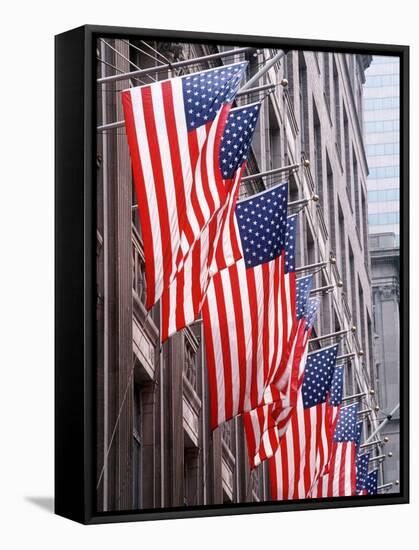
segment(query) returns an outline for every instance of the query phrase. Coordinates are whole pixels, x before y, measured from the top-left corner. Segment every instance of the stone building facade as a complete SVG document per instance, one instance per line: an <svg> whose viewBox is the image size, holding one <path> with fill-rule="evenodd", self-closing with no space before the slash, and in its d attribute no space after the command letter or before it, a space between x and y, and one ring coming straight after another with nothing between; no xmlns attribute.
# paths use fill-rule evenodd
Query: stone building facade
<svg viewBox="0 0 419 550"><path fill-rule="evenodd" d="M138 220L137 200L133 193L130 162L125 131L123 127L97 132L97 504L102 511L220 504L270 500L268 470L266 463L250 472L241 418L236 418L212 432L209 428L209 402L203 333L199 322L178 333L161 347L159 333L159 303L147 314L144 305L144 259ZM312 338L357 326L357 330L340 336L340 354L355 354L345 361L345 392L347 396L364 392L361 410L366 435L377 425L375 396L369 394L374 378L373 365L372 300L368 245L366 177L367 167L362 135L362 90L365 69L370 60L368 56L300 51L291 51L260 80L258 84L276 84L274 92L265 97L247 168L247 175L282 167L284 171L274 176L252 178L241 185L241 196L252 194L281 181L289 180L290 202L319 194L319 202L311 201L299 214L297 267L337 259L315 273L315 287L334 286L323 293L321 309ZM196 44L150 43L154 51L141 43L107 39L97 43L97 77L158 65L165 60L191 59L231 48ZM97 121L99 125L123 119L119 92L130 84L127 79L97 86ZM276 51L265 49L206 63L193 64L176 73L160 71L131 84L136 85L248 58L250 78ZM262 98L265 91L239 97L239 105ZM319 347L319 341L312 341L311 348ZM323 346L336 340L331 338L323 341ZM280 85L282 79L288 80L288 87Z"/></svg>

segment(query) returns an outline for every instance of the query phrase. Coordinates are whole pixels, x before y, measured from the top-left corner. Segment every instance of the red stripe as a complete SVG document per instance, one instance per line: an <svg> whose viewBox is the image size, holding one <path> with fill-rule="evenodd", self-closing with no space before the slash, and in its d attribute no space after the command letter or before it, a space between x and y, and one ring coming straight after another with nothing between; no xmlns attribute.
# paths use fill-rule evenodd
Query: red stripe
<svg viewBox="0 0 419 550"><path fill-rule="evenodd" d="M202 309L202 313L204 329L207 364L208 381L210 397L210 419L211 429L215 429L218 425L218 402L217 381L215 360L214 351L214 344L212 336L210 311L209 309L208 300L205 300Z"/></svg>
<svg viewBox="0 0 419 550"><path fill-rule="evenodd" d="M234 312L236 329L236 333L238 356L238 361L240 377L239 402L239 411L243 411L244 408L247 378L247 371L246 366L247 362L246 355L246 347L243 312L242 307L242 299L240 286L240 282L238 274L237 266L233 265L229 269L232 296L234 307Z"/></svg>
<svg viewBox="0 0 419 550"><path fill-rule="evenodd" d="M270 287L270 272L271 264L263 263L262 267L263 299L263 310L262 333L263 357L263 369L264 375L263 379L265 384L267 380L269 372L269 347L270 339L269 306L269 300L271 288Z"/></svg>
<svg viewBox="0 0 419 550"><path fill-rule="evenodd" d="M334 442L332 445L331 457L329 469L329 476L328 483L327 496L331 497L332 495L333 497L333 482L335 474L336 451L336 445Z"/></svg>
<svg viewBox="0 0 419 550"><path fill-rule="evenodd" d="M192 253L192 257L188 261L192 262L190 273L191 279L192 304L195 317L198 315L202 297L201 278L201 266L202 259L201 255L202 251L201 247L203 235L200 236L202 237L198 239L193 246ZM204 231L208 231L207 227ZM188 295L187 299L191 298Z"/></svg>
<svg viewBox="0 0 419 550"><path fill-rule="evenodd" d="M161 226L161 238L163 269L163 287L167 286L169 283L172 267L171 231L165 184L160 153L160 148L158 140L152 100L151 87L143 87L141 90L144 114L144 118L152 168L155 187L156 191L157 205L159 213L159 222Z"/></svg>
<svg viewBox="0 0 419 550"><path fill-rule="evenodd" d="M251 383L251 393L250 400L252 408L258 407L258 393L257 374L258 366L257 361L258 339L258 333L259 329L258 324L258 306L256 288L254 268L246 270L247 291L247 296L249 303L251 329L252 347L252 353L251 360L252 364L251 369L251 374L252 378Z"/></svg>
<svg viewBox="0 0 419 550"><path fill-rule="evenodd" d="M314 410L317 417L317 406L304 409L304 429L305 451L304 449L305 456L304 471L303 475L304 487L304 496L308 495L311 485L311 451L312 445L311 436L312 432L311 417L311 410Z"/></svg>
<svg viewBox="0 0 419 550"><path fill-rule="evenodd" d="M199 149L197 133L196 130L188 132L188 146L190 154L191 170L194 175L199 157ZM189 201L193 209L199 223L203 226L203 215L196 194L196 186L195 181L191 188L190 193ZM185 215L183 226L184 233L187 240L190 245L194 242L195 238L190 222L187 216ZM177 265L182 257L181 251L179 251L179 256L177 260ZM186 204L186 213L188 210L188 204Z"/></svg>
<svg viewBox="0 0 419 550"><path fill-rule="evenodd" d="M230 334L221 330L220 335L223 358L224 385L225 389L225 421L233 417L233 405L232 396L233 392L232 377L232 367L229 340ZM213 279L215 291L218 314L219 324L220 327L228 327L226 307L224 297L222 280L221 277L216 275Z"/></svg>
<svg viewBox="0 0 419 550"><path fill-rule="evenodd" d="M137 138L131 96L131 91L124 91L122 94L122 99L127 137L131 156L137 200L139 205L138 211L140 219L144 250L145 260L145 274L147 290L146 307L149 310L155 302L155 267L151 220L148 206L146 189Z"/></svg>
<svg viewBox="0 0 419 550"><path fill-rule="evenodd" d="M294 467L294 477L293 498L298 498L298 486L299 478L301 467L301 454L300 443L299 438L300 430L305 428L299 426L299 422L298 415L293 415L291 422L293 445ZM304 411L302 416L304 418Z"/></svg>
<svg viewBox="0 0 419 550"><path fill-rule="evenodd" d="M251 469L255 467L254 460L256 452L256 440L252 420L250 411L243 415L243 420L245 432L247 446L250 465Z"/></svg>
<svg viewBox="0 0 419 550"><path fill-rule="evenodd" d="M346 459L347 441L339 444L341 447L341 451L339 473L339 495L334 496L345 496L346 492L346 469L347 465L346 463Z"/></svg>
<svg viewBox="0 0 419 550"><path fill-rule="evenodd" d="M186 323L184 312L184 299L185 277L185 272L183 268L177 272L176 279L176 292L175 319L176 327L185 327Z"/></svg>
<svg viewBox="0 0 419 550"><path fill-rule="evenodd" d="M278 483L277 479L278 479L277 467L275 457L269 461L270 484L271 494L271 499L274 500L278 500Z"/></svg>
<svg viewBox="0 0 419 550"><path fill-rule="evenodd" d="M280 446L281 459L282 465L282 469L281 473L282 479L281 478L282 483L283 499L290 499L290 488L289 471L289 467L288 448L285 439L285 443ZM294 474L296 470L294 463Z"/></svg>
<svg viewBox="0 0 419 550"><path fill-rule="evenodd" d="M351 447L351 463L350 467L351 481L351 495L355 495L356 493L356 446L354 443L350 443Z"/></svg>
<svg viewBox="0 0 419 550"><path fill-rule="evenodd" d="M162 344L168 337L169 322L170 306L170 293L169 289L165 289L162 294L161 301L161 314L162 318L161 323L161 338Z"/></svg>

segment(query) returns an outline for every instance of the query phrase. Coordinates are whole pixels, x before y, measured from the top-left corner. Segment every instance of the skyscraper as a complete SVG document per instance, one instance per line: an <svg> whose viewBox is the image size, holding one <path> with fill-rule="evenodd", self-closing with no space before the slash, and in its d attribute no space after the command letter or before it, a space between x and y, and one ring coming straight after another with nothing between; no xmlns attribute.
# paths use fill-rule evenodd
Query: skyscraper
<svg viewBox="0 0 419 550"><path fill-rule="evenodd" d="M381 417L386 418L399 403L399 348L400 344L399 323L399 288L400 276L399 265L400 261L399 238L399 192L400 188L399 175L400 157L399 153L400 139L400 89L399 78L400 74L399 59L395 57L374 56L371 64L366 73L366 81L364 89L364 134L369 171L367 182L368 190L368 216L370 237L369 241L371 262L375 340L374 345L376 391L381 408ZM399 451L400 421L398 411L396 411L382 433L381 437L388 436L390 441L385 450L393 452L392 459L382 463L383 482L392 482L399 477ZM393 490L397 491L397 486L393 486Z"/></svg>
<svg viewBox="0 0 419 550"><path fill-rule="evenodd" d="M399 229L399 164L400 160L399 149L400 140L399 135L400 112L399 81L400 70L398 58L392 57L374 56L371 65L366 73L366 81L364 91L364 128L365 148L369 166L368 189L368 212L369 230L372 234L390 232L395 234L398 243Z"/></svg>

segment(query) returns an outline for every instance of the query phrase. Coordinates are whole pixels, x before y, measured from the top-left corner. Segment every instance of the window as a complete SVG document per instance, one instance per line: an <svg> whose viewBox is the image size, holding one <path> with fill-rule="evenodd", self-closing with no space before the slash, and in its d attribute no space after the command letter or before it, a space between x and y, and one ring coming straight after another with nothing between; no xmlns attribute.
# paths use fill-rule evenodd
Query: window
<svg viewBox="0 0 419 550"><path fill-rule="evenodd" d="M368 221L369 225L386 225L399 224L399 212L384 212L382 213L369 214Z"/></svg>
<svg viewBox="0 0 419 550"><path fill-rule="evenodd" d="M273 107L271 103L269 103L269 147L270 153L268 156L268 163L269 169L273 169L281 167L281 150L280 135L280 131L277 118Z"/></svg>
<svg viewBox="0 0 419 550"><path fill-rule="evenodd" d="M371 110L375 110L394 109L399 108L400 100L401 99L397 96L393 97L381 98L366 98L364 101L364 108L366 111Z"/></svg>
<svg viewBox="0 0 419 550"><path fill-rule="evenodd" d="M359 232L361 232L361 207L360 200L359 185L358 168L358 164L355 151L352 147L352 155L353 177L354 195L355 205L356 221Z"/></svg>
<svg viewBox="0 0 419 550"><path fill-rule="evenodd" d="M338 206L338 218L339 232L340 250L340 254L337 255L340 261L340 270L343 282L346 284L347 278L346 253L346 235L344 218L342 209L340 203Z"/></svg>
<svg viewBox="0 0 419 550"><path fill-rule="evenodd" d="M133 420L133 459L132 463L133 471L133 508L139 508L142 506L142 490L143 492L142 475L143 468L142 461L142 431L141 390L139 384L134 384L134 400L133 405L134 409Z"/></svg>
<svg viewBox="0 0 419 550"><path fill-rule="evenodd" d="M339 78L335 59L333 59L333 79L334 101L334 119L336 131L336 141L338 145L339 151L341 150L341 132L340 109L340 93Z"/></svg>
<svg viewBox="0 0 419 550"><path fill-rule="evenodd" d="M329 226L329 233L331 236L331 246L334 253L336 254L336 241L335 212L335 189L333 172L331 166L328 155L326 154L327 183L328 206Z"/></svg>
<svg viewBox="0 0 419 550"><path fill-rule="evenodd" d="M390 188L392 189L376 190L368 191L368 202L384 202L399 201L399 188Z"/></svg>
<svg viewBox="0 0 419 550"><path fill-rule="evenodd" d="M377 156L394 155L398 155L400 150L400 146L399 142L395 142L391 143L385 143L365 145L367 146L365 148L367 156Z"/></svg>
<svg viewBox="0 0 419 550"><path fill-rule="evenodd" d="M382 133L399 132L400 126L399 119L391 119L389 120L371 121L364 123L364 128L366 133Z"/></svg>
<svg viewBox="0 0 419 550"><path fill-rule="evenodd" d="M349 284L351 288L351 297L352 317L354 324L357 325L359 317L358 315L357 300L357 291L356 287L357 283L355 275L355 263L354 256L351 245L349 242L349 261L350 277Z"/></svg>
<svg viewBox="0 0 419 550"><path fill-rule="evenodd" d="M308 124L308 104L307 81L307 70L305 61L303 53L299 53L299 73L300 95L300 121L301 143L302 152L309 157Z"/></svg>
<svg viewBox="0 0 419 550"><path fill-rule="evenodd" d="M323 65L324 69L323 70L324 88L324 92L327 108L328 106L329 112L330 110L330 92L331 94L330 85L330 71L329 64L330 62L329 53L325 52L323 55Z"/></svg>
<svg viewBox="0 0 419 550"><path fill-rule="evenodd" d="M388 166L374 167L370 168L369 179L380 179L395 178L399 178L399 165L390 165Z"/></svg>
<svg viewBox="0 0 419 550"><path fill-rule="evenodd" d="M366 87L370 88L374 87L395 86L399 85L399 74L384 74L382 75L374 75L367 77L366 82Z"/></svg>
<svg viewBox="0 0 419 550"><path fill-rule="evenodd" d="M313 124L314 146L314 154L315 178L315 182L317 189L320 194L320 199L324 207L324 190L322 172L322 150L321 131L320 120L314 101L313 102Z"/></svg>
<svg viewBox="0 0 419 550"><path fill-rule="evenodd" d="M343 108L344 130L344 139L345 161L345 168L346 182L346 186L350 200L351 205L352 203L352 183L351 178L350 155L349 130L348 118L345 107Z"/></svg>

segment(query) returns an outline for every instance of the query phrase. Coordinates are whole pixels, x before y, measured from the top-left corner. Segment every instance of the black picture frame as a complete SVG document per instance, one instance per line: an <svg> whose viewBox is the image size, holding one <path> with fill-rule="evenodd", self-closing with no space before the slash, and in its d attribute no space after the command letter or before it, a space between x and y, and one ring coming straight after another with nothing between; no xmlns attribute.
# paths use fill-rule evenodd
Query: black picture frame
<svg viewBox="0 0 419 550"><path fill-rule="evenodd" d="M85 524L288 511L409 503L409 203L409 46L220 34L86 25L56 36L55 43L55 309L55 513ZM392 54L400 57L401 83L400 177L401 241L400 289L400 366L400 408L401 438L400 461L400 494L309 500L172 508L138 511L96 513L94 505L95 480L94 467L94 438L95 284L95 61L95 38L99 37L135 37L250 46L285 47L296 49L353 53L358 52L381 55Z"/></svg>

